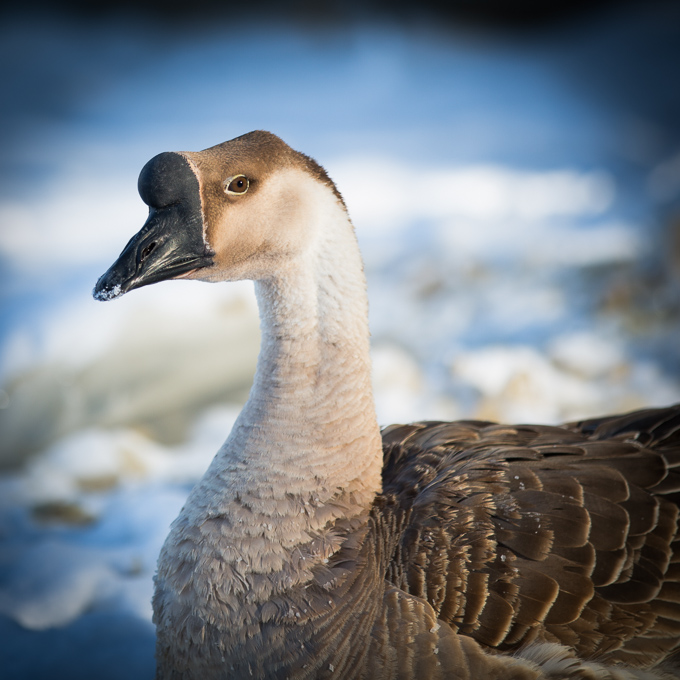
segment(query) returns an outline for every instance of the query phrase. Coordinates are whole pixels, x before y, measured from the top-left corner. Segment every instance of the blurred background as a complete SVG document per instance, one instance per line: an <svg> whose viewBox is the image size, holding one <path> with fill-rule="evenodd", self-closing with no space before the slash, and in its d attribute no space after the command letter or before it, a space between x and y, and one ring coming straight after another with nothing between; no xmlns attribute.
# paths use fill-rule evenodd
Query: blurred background
<svg viewBox="0 0 680 680"><path fill-rule="evenodd" d="M225 437L249 390L259 345L257 313L251 286L174 282L143 288L106 305L91 299L91 287L144 222L146 210L136 191L137 174L147 160L163 150L199 150L255 129L268 129L324 165L346 199L364 255L369 288L376 397L380 423L468 417L549 423L680 400L680 4L676 2L464 2L369 2L365 4L263 1L247 6L148 0L112 4L34 3L2 13L0 25L0 542L0 667L4 678L151 678L154 666L150 599L155 561L170 522Z"/></svg>

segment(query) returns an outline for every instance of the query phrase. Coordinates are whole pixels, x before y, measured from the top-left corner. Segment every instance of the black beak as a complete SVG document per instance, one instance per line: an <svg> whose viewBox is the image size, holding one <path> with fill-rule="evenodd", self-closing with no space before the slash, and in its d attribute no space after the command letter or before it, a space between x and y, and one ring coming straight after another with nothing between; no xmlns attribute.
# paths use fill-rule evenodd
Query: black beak
<svg viewBox="0 0 680 680"><path fill-rule="evenodd" d="M159 210L152 209L147 221L138 234L131 239L117 260L97 282L93 292L95 299L103 301L115 298L133 289L182 275L213 264L212 256L203 241L201 224L195 225L187 224L178 206L172 206Z"/></svg>
<svg viewBox="0 0 680 680"><path fill-rule="evenodd" d="M151 206L149 216L143 227L128 243L117 260L97 282L93 291L95 299L103 301L113 299L133 289L182 275L213 264L213 255L203 239L203 226L198 181L185 158L176 153L163 153L151 160L142 171L139 181L139 188L142 198Z"/></svg>

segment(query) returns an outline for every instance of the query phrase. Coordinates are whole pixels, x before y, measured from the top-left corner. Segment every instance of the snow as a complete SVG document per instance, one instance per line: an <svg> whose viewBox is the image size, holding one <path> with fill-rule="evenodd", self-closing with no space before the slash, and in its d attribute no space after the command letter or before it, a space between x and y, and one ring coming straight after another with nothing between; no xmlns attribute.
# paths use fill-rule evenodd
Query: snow
<svg viewBox="0 0 680 680"><path fill-rule="evenodd" d="M600 215L611 206L615 195L614 179L604 171L580 172L574 169L559 169L541 173L521 171L497 165L454 167L433 167L408 164L398 159L358 156L327 164L329 172L339 186L356 222L385 232L418 219L443 219L461 217L473 220L518 220L522 222L561 216ZM369 175L371 182L364 181Z"/></svg>
<svg viewBox="0 0 680 680"><path fill-rule="evenodd" d="M27 200L9 199L0 204L0 223L13 226L0 231L0 255L8 259L19 273L32 277L51 275L55 268L83 266L95 259L105 258L113 252L122 250L120 235L124 225L136 224L129 217L138 215L138 224L143 223L145 210L134 191L130 192L120 177L94 176L74 173L66 177L59 176L40 197L31 197Z"/></svg>
<svg viewBox="0 0 680 680"><path fill-rule="evenodd" d="M120 296L122 289L120 284L116 284L112 289L108 290L96 291L98 292L93 291L93 297L100 301L107 301L112 300Z"/></svg>
<svg viewBox="0 0 680 680"><path fill-rule="evenodd" d="M644 120L623 100L601 96L597 69L613 54L624 60L633 30L651 44L670 23L658 17L641 23L633 12L587 28L574 26L549 40L496 39L422 24L408 28L368 23L320 32L287 25L194 28L187 32L120 21L77 23L8 20L0 46L23 45L23 78L5 74L17 108L7 114L17 133L0 166L0 306L0 458L6 470L0 477L0 663L6 678L147 678L153 675L152 577L161 544L183 501L230 430L251 382L260 337L251 283L209 286L186 280L142 288L109 305L91 300L92 286L147 218L134 186L145 161L162 150L203 148L256 128L269 129L324 164L345 198L364 254L369 288L374 386L380 423L472 417L514 421L553 422L680 400L677 300L680 255L673 252L672 216L680 201L680 135L663 120ZM43 105L62 112L38 116L20 84L58 78L59 87ZM646 99L671 100L666 81L645 78ZM248 53L248 69L229 68L234 54ZM76 93L64 104L61 90Z"/></svg>
<svg viewBox="0 0 680 680"><path fill-rule="evenodd" d="M460 353L452 367L453 374L478 390L483 395L478 412L487 419L515 422L530 422L551 423L578 418L586 414L595 412L599 405L599 393L590 380L583 380L569 372L561 370L532 347L522 346L488 346L481 349Z"/></svg>
<svg viewBox="0 0 680 680"><path fill-rule="evenodd" d="M566 370L590 380L594 381L616 371L623 370L626 364L625 351L620 338L605 338L589 331L581 331L557 336L548 346L548 353L555 363Z"/></svg>
<svg viewBox="0 0 680 680"><path fill-rule="evenodd" d="M395 344L384 342L373 346L371 355L372 361L372 374L378 422L384 426L393 423L423 420L452 419L458 415L456 402L445 395L430 392L421 368L410 353Z"/></svg>

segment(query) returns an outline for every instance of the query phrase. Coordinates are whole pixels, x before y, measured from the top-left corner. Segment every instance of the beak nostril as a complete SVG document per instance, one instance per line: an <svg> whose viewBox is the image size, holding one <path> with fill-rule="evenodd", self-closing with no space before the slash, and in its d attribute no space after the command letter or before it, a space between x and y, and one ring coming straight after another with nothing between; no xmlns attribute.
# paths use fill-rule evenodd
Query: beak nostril
<svg viewBox="0 0 680 680"><path fill-rule="evenodd" d="M140 261L143 262L151 253L155 248L157 244L155 243L157 242L151 242L144 248L141 254L141 258Z"/></svg>

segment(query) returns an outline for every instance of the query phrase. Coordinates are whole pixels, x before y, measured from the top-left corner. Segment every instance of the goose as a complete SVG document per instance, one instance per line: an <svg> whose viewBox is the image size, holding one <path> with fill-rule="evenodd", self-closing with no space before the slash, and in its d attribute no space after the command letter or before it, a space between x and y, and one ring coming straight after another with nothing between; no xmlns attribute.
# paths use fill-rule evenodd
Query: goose
<svg viewBox="0 0 680 680"><path fill-rule="evenodd" d="M150 160L141 171L137 189L149 209L149 218L94 287L94 298L107 301L139 287L171 278L214 282L253 279L261 317L261 347L251 393L229 435L173 523L158 560L153 601L158 679L195 680L256 678L378 680L404 679L535 680L540 678L657 679L680 677L680 539L678 528L680 489L680 405L551 426L498 424L478 420L422 422L379 429L372 396L366 285L355 233L341 194L321 166L269 132L255 131L199 152L164 152Z"/></svg>

